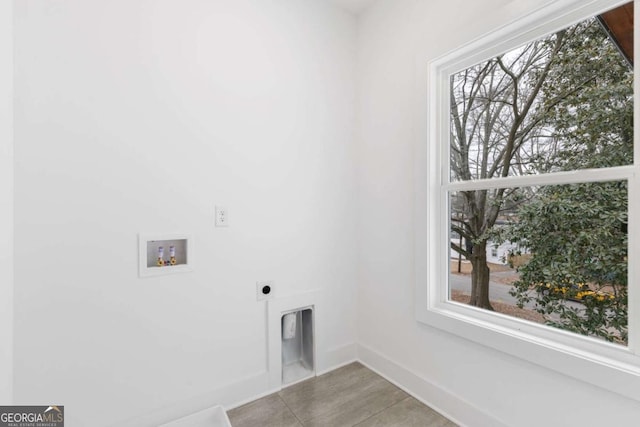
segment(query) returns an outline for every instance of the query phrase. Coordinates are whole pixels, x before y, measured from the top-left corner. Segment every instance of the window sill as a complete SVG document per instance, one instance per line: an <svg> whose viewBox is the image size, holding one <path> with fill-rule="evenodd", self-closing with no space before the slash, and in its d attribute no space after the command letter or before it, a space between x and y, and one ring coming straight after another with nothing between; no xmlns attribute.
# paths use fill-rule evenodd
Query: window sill
<svg viewBox="0 0 640 427"><path fill-rule="evenodd" d="M593 343L590 339L562 331L543 328L529 322L516 320L496 313L482 313L483 310L454 303L442 303L435 307L424 309L418 308L416 314L417 320L425 325L437 328L484 346L497 350L515 357L635 400L640 402L640 361L627 348L607 343ZM602 348L607 355L591 352L582 347L595 345ZM552 335L554 339L540 335ZM535 336L531 330L536 330ZM483 317L491 318L486 321Z"/></svg>

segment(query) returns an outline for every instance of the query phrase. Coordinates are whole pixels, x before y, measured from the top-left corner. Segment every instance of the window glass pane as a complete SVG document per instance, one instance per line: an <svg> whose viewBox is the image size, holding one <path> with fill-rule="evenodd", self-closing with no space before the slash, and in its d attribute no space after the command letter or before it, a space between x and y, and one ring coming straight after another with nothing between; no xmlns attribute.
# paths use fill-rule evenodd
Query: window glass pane
<svg viewBox="0 0 640 427"><path fill-rule="evenodd" d="M628 193L626 181L605 182L454 192L448 193L451 219L449 293L450 300L502 313L527 320L626 345L627 341L627 207Z"/></svg>
<svg viewBox="0 0 640 427"><path fill-rule="evenodd" d="M450 177L452 181L461 181L625 165L633 163L633 87L632 46L618 47L623 39L633 40L633 24L628 28L611 24L607 27L603 18L606 14L587 20L454 74L450 79ZM626 5L611 11L623 13Z"/></svg>

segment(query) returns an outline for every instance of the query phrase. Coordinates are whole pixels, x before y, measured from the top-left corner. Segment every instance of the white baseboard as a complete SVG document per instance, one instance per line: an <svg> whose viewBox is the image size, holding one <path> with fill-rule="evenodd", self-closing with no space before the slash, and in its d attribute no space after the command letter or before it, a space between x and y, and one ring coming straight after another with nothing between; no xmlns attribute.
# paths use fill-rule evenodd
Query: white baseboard
<svg viewBox="0 0 640 427"><path fill-rule="evenodd" d="M358 358L361 363L417 399L457 424L461 426L486 427L506 427L506 425L489 414L476 407L463 399L455 393L429 381L423 378L411 370L392 361L377 351L358 343Z"/></svg>
<svg viewBox="0 0 640 427"><path fill-rule="evenodd" d="M316 375L321 375L353 362L357 361L357 343L352 343L334 348L325 352L323 361L319 361L319 365L316 370Z"/></svg>

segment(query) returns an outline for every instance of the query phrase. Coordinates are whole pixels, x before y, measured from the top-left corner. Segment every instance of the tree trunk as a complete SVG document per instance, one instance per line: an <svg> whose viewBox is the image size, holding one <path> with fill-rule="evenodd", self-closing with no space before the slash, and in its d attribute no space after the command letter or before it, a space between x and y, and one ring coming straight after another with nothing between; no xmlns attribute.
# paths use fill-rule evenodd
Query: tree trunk
<svg viewBox="0 0 640 427"><path fill-rule="evenodd" d="M471 257L472 271L471 275L472 279L472 288L470 305L494 311L489 299L489 286L490 272L487 263L486 247L488 242L482 241L474 244Z"/></svg>

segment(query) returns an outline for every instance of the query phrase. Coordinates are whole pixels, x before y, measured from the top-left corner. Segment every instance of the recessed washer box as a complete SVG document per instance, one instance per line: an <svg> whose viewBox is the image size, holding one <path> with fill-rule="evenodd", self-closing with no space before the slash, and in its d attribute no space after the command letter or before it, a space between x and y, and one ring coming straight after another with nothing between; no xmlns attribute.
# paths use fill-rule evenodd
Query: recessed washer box
<svg viewBox="0 0 640 427"><path fill-rule="evenodd" d="M139 277L150 277L192 271L193 261L191 246L192 239L189 235L183 234L144 234L142 233L138 235L139 257Z"/></svg>

